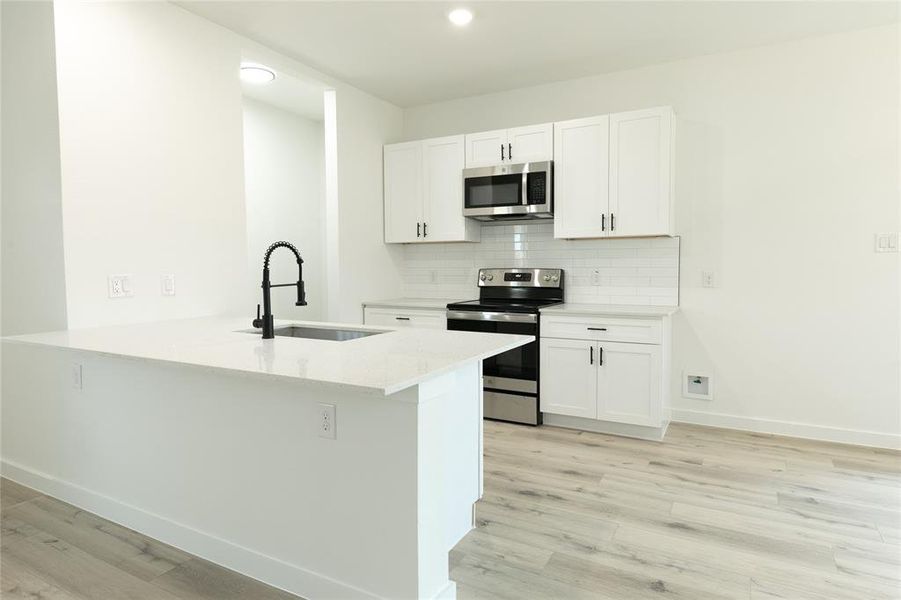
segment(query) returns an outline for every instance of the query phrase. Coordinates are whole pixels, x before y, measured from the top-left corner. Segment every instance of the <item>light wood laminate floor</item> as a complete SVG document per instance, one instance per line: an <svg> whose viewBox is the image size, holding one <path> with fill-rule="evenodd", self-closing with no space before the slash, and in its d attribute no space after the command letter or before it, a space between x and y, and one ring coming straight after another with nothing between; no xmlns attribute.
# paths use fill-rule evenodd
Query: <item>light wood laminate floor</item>
<svg viewBox="0 0 901 600"><path fill-rule="evenodd" d="M547 427L531 428L485 421L485 497L476 505L478 526L450 554L451 577L457 581L459 599L608 599L879 600L901 599L901 453L688 425L673 425L663 444ZM291 596L8 481L1 481L2 539L0 572L3 598L61 599L287 599Z"/></svg>

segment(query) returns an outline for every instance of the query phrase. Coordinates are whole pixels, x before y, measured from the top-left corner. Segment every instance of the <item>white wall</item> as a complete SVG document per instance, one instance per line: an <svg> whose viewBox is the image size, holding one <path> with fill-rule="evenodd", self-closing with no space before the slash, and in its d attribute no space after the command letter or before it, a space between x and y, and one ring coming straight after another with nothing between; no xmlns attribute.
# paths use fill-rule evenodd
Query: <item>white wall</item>
<svg viewBox="0 0 901 600"><path fill-rule="evenodd" d="M326 87L324 108L326 193L325 219L327 252L326 256L327 320L362 323L362 302L396 296L401 292L402 248L383 244L383 225L382 145L397 141L403 133L403 113L400 108L290 59L266 47L235 36L240 41L244 58L268 65L284 75L321 82Z"/></svg>
<svg viewBox="0 0 901 600"><path fill-rule="evenodd" d="M330 287L329 318L361 321L360 302L400 292L399 249L385 247L381 238L381 144L397 140L403 127L401 110L168 3L58 3L57 32L63 206L68 307L71 327L185 317L227 312L251 315L255 302L244 290L255 290L259 282L248 280L243 186L241 93L236 69L242 57L251 56L285 74L317 80L334 89L337 96L337 195L332 260L339 284ZM106 277L115 272L135 275L135 298L108 300ZM161 297L159 277L164 273L177 274L177 296Z"/></svg>
<svg viewBox="0 0 901 600"><path fill-rule="evenodd" d="M554 239L553 233L554 224L535 221L529 223L482 225L480 243L446 243L408 244L404 246L403 281L403 296L414 298L445 298L449 300L468 300L477 295L475 287L479 268L500 267L563 268L565 276L564 297L566 302L678 306L679 254L679 237L579 240ZM595 271L599 278L599 286L592 283Z"/></svg>
<svg viewBox="0 0 901 600"><path fill-rule="evenodd" d="M402 111L395 106L375 99L352 88L337 91L338 215L338 287L336 296L329 299L337 308L336 320L363 323L362 305L364 301L396 296L401 288L400 268L402 261L402 249L396 245L384 245L383 179L382 146L400 136L402 128Z"/></svg>
<svg viewBox="0 0 901 600"><path fill-rule="evenodd" d="M674 320L674 370L677 377L682 368L710 370L717 380L713 402L682 399L677 380L673 381L676 418L818 437L901 446L901 390L899 386L899 254L874 254L874 232L897 230L899 222L899 31L896 25L815 38L408 109L405 113L405 139L411 139L557 120L667 104L677 111L677 228L682 238L681 311ZM700 270L714 270L718 283L715 289L700 288Z"/></svg>
<svg viewBox="0 0 901 600"><path fill-rule="evenodd" d="M0 334L5 335L64 329L67 323L62 234L62 215L60 185L59 142L54 51L53 6L51 2L4 2L0 4L2 38L2 156L2 281L2 318Z"/></svg>
<svg viewBox="0 0 901 600"><path fill-rule="evenodd" d="M261 102L244 97L244 163L247 222L249 279L258 285L251 289L250 304L262 302L259 287L264 253L274 241L285 240L296 245L304 260L303 270L308 306L295 307L295 289L275 289L272 293L273 314L278 318L321 320L325 315L324 263L323 184L324 177L323 152L323 124ZM273 283L289 283L297 280L297 263L288 251L279 250L272 256L271 277Z"/></svg>
<svg viewBox="0 0 901 600"><path fill-rule="evenodd" d="M195 316L236 310L236 291L246 286L246 253L243 190L241 91L237 74L240 51L221 29L165 3L56 3L56 26L67 297L70 327ZM107 299L107 274L133 273L135 297L125 299ZM175 273L177 293L174 297L161 296L160 274Z"/></svg>

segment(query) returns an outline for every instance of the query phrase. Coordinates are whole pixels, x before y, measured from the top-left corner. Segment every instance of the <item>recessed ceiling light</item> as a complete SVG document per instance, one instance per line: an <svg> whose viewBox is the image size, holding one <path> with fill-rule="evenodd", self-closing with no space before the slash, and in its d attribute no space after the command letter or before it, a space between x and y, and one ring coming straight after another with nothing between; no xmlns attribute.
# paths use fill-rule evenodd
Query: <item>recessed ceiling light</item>
<svg viewBox="0 0 901 600"><path fill-rule="evenodd" d="M245 63L241 65L240 74L241 80L246 83L259 85L271 83L276 77L275 71L262 65Z"/></svg>
<svg viewBox="0 0 901 600"><path fill-rule="evenodd" d="M448 15L449 20L455 25L460 26L464 26L470 23L473 18L473 14L470 10L463 8L459 8L450 12Z"/></svg>

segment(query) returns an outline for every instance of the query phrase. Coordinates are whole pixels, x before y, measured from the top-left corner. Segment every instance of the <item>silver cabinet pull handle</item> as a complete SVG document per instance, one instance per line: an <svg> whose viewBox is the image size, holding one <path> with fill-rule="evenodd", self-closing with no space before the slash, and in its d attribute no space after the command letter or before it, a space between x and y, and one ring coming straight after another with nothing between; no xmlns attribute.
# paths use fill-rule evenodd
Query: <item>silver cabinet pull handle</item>
<svg viewBox="0 0 901 600"><path fill-rule="evenodd" d="M615 214L611 213L610 226L610 230L613 231L615 227L614 226L614 215Z"/></svg>
<svg viewBox="0 0 901 600"><path fill-rule="evenodd" d="M505 158L504 155L504 145L502 144L500 146L501 154L501 158L502 162Z"/></svg>
<svg viewBox="0 0 901 600"><path fill-rule="evenodd" d="M403 321L408 321L411 319L408 317L403 317L397 316L399 317L395 317L396 320Z"/></svg>
<svg viewBox="0 0 901 600"><path fill-rule="evenodd" d="M605 227L606 213L602 214L602 231L605 231Z"/></svg>
<svg viewBox="0 0 901 600"><path fill-rule="evenodd" d="M599 363L598 361L599 366L602 366L603 364L603 348L601 347L599 347Z"/></svg>
<svg viewBox="0 0 901 600"><path fill-rule="evenodd" d="M590 348L590 364L593 365L594 363L594 348L592 345Z"/></svg>
<svg viewBox="0 0 901 600"><path fill-rule="evenodd" d="M607 328L588 327L587 330L592 331L607 331Z"/></svg>
<svg viewBox="0 0 901 600"><path fill-rule="evenodd" d="M419 238L421 234L420 233L420 229L421 225L418 221L417 223L417 238Z"/></svg>

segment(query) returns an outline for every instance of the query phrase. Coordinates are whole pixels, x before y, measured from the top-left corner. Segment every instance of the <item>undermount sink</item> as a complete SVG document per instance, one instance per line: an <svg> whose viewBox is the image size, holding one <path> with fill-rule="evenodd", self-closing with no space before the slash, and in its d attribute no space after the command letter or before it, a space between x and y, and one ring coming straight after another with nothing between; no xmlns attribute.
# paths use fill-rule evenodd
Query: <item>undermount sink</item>
<svg viewBox="0 0 901 600"><path fill-rule="evenodd" d="M290 326L276 327L273 332L276 337L286 337L303 338L336 341L346 341L379 334L386 332L338 328L295 326ZM246 332L259 334L258 330L250 330Z"/></svg>

